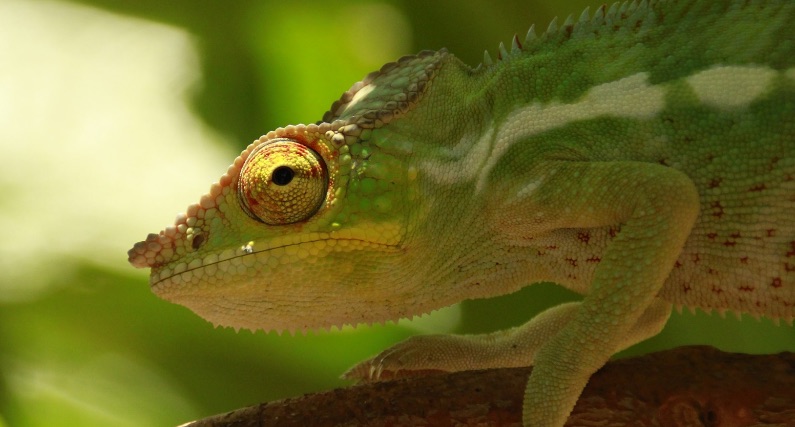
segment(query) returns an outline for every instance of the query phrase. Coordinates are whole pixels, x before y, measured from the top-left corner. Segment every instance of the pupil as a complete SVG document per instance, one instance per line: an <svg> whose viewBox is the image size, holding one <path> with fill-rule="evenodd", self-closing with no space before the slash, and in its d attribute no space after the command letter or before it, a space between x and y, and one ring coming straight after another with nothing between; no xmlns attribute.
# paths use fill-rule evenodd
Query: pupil
<svg viewBox="0 0 795 427"><path fill-rule="evenodd" d="M286 166L280 166L275 169L272 174L272 182L277 185L282 186L288 185L292 180L295 174L295 173L290 167Z"/></svg>

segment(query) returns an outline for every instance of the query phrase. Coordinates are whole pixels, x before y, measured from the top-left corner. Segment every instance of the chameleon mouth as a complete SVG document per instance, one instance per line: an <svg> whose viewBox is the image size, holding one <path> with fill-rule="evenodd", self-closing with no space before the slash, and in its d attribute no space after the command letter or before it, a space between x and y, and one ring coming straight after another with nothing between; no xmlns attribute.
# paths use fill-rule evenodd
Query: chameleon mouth
<svg viewBox="0 0 795 427"><path fill-rule="evenodd" d="M132 265L152 268L149 279L151 291L162 299L182 305L214 324L254 330L299 331L319 330L334 325L357 324L411 316L420 309L415 305L383 304L389 292L416 281L402 275L398 277L391 273L395 265L402 263L404 227L397 223L374 223L339 230L267 237L224 247L213 246L205 235L187 232L173 236L165 231L135 245L129 254ZM202 236L203 247L194 248L190 236Z"/></svg>
<svg viewBox="0 0 795 427"><path fill-rule="evenodd" d="M246 269L253 268L258 264L260 269L275 269L280 265L306 261L312 257L322 256L324 252L354 251L364 249L386 251L392 251L397 250L397 244L391 243L381 243L355 238L319 238L312 240L307 240L275 246L264 246L260 248L253 241L235 248L231 248L190 261L152 267L150 277L150 287L154 290L167 286L206 281L232 274L240 274Z"/></svg>
<svg viewBox="0 0 795 427"><path fill-rule="evenodd" d="M375 243L365 239L345 238L308 240L292 244L256 249L257 245L245 245L214 257L205 257L190 264L183 263L153 269L150 279L151 290L165 300L185 306L216 325L255 330L302 332L315 331L348 325L370 324L388 319L406 318L438 307L419 304L403 305L389 302L387 298L389 292L406 285L407 276L390 274L391 268L400 258L403 251L395 244ZM327 272L318 276L317 271Z"/></svg>

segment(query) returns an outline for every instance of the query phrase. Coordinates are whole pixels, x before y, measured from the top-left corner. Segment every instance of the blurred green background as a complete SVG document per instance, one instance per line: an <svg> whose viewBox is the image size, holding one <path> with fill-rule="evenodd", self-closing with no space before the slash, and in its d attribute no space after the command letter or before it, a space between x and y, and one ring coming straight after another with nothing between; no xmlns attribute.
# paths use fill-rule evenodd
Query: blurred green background
<svg viewBox="0 0 795 427"><path fill-rule="evenodd" d="M216 329L186 309L157 299L148 289L146 271L135 270L126 264L126 251L134 243L172 223L174 215L199 198L251 140L280 125L314 122L354 82L384 63L419 50L446 47L472 66L515 33L523 34L533 21L543 29L553 16L578 12L597 1L365 1L323 2L104 0L66 1L0 0L0 285L0 425L23 426L78 425L172 425L256 403L345 385L337 376L349 366L412 334L422 332L483 332L520 324L547 306L576 297L553 285L539 285L506 297L464 303L411 322L295 336ZM692 343L712 344L726 350L766 353L795 349L795 334L790 326L776 327L770 321L675 313L664 333L623 353L635 354Z"/></svg>

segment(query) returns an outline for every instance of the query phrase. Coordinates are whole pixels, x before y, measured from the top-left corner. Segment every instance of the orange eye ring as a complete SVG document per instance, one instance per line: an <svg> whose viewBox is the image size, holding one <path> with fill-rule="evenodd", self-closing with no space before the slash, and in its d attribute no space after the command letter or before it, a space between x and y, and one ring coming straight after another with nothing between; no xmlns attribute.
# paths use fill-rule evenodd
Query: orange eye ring
<svg viewBox="0 0 795 427"><path fill-rule="evenodd" d="M317 212L325 200L328 186L328 173L323 159L313 150L302 144L290 139L278 139L261 146L251 153L242 167L238 183L238 198L243 210L254 219L270 225L285 225L305 220Z"/></svg>

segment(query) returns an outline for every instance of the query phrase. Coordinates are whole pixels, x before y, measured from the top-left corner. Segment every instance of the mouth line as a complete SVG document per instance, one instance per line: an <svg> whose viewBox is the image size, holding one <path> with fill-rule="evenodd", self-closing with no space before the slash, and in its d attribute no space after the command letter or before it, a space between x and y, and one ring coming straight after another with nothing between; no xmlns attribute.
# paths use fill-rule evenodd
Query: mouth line
<svg viewBox="0 0 795 427"><path fill-rule="evenodd" d="M316 242L327 241L341 241L366 243L370 247L374 246L382 248L396 250L399 244L389 244L379 243L362 239L348 238L328 238L326 239L317 239L293 243L256 250L252 249L250 245L243 245L238 250L244 252L230 257L207 263L202 263L201 265L183 270L177 273L172 273L165 277L161 277L155 282L150 283L150 288L153 288L166 281L176 276L186 273L195 271L224 262L253 255L271 251L278 249L299 246Z"/></svg>

